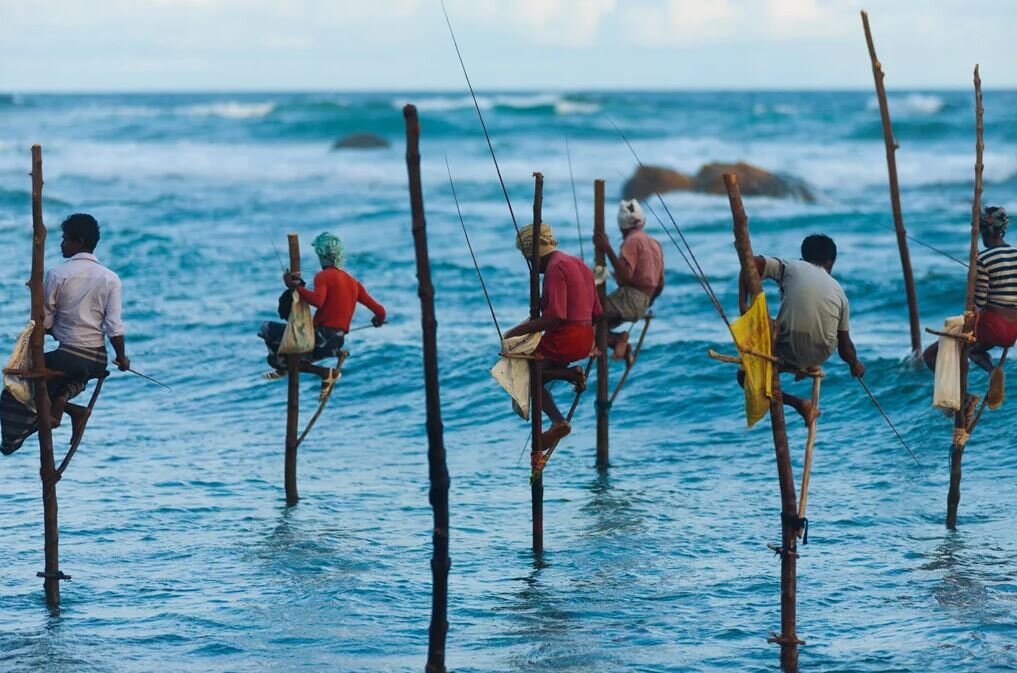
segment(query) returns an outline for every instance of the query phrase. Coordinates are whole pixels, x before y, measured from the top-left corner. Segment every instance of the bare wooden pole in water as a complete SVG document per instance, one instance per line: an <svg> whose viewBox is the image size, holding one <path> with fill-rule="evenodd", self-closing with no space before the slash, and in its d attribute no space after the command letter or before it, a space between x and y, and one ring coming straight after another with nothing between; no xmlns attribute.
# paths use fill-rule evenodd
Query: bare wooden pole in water
<svg viewBox="0 0 1017 673"><path fill-rule="evenodd" d="M778 368L774 366L770 414L781 497L782 542L779 552L781 559L781 632L768 639L781 646L781 667L786 672L798 671L798 645L802 643L796 635L796 567L798 555L796 550L798 522L795 487L786 429ZM754 260L748 229L748 219L743 207L736 175L726 174L724 180L733 216L735 244L743 272L747 274L751 296L755 297L763 291Z"/></svg>
<svg viewBox="0 0 1017 673"><path fill-rule="evenodd" d="M31 149L32 161L32 203L33 237L32 262L29 284L31 297L31 315L36 324L30 339L30 348L33 373L37 375L33 380L40 452L40 471L44 517L45 569L39 576L43 577L47 604L54 609L60 604L60 579L70 579L59 570L59 550L58 505L56 487L59 477L55 465L52 436L51 404L46 375L44 345L45 334L44 317L44 266L47 231L43 219L42 198L43 180L41 146L33 145Z"/></svg>
<svg viewBox="0 0 1017 673"><path fill-rule="evenodd" d="M907 239L907 234L903 220L895 155L897 146L893 133L884 82L885 75L877 58L869 24L867 12L862 11L861 16L872 67L884 135L888 168L891 203L896 235L903 272L909 316L912 356L916 357L921 351L921 337L916 292Z"/></svg>
<svg viewBox="0 0 1017 673"><path fill-rule="evenodd" d="M300 360L300 355L291 354L286 356L288 379L286 444L285 465L285 488L287 505L291 506L297 504L299 497L297 486L297 462L299 406ZM300 256L298 236L295 232L287 235L288 240L290 272L295 275L300 275Z"/></svg>
<svg viewBox="0 0 1017 673"><path fill-rule="evenodd" d="M597 322L596 331L596 346L599 351L597 362L597 395L595 404L597 429L596 458L596 468L601 469L609 467L609 412L610 408L608 379L609 373L607 349L607 338L608 326L606 320L602 319ZM599 179L594 181L594 236L605 233L605 180ZM605 253L594 246L595 252L594 267L605 267ZM602 306L604 305L606 293L606 283L597 286L597 291Z"/></svg>
<svg viewBox="0 0 1017 673"><path fill-rule="evenodd" d="M444 673L446 640L448 628L447 611L448 578L450 565L449 550L449 476L443 439L443 427L441 414L437 344L437 323L434 305L434 289L431 279L421 178L419 146L420 127L416 107L407 104L404 108L407 142L406 159L408 172L410 201L418 283L418 294L421 304L421 317L426 406L426 423L428 440L429 500L433 511L432 603L426 673Z"/></svg>
<svg viewBox="0 0 1017 673"><path fill-rule="evenodd" d="M530 319L534 320L540 317L540 273L541 259L539 253L542 218L542 199L543 175L537 171L533 175L535 182L533 209L533 232L530 260ZM542 456L543 448L541 439L542 431L543 401L542 364L539 359L530 360L531 390L531 465ZM531 480L532 543L534 555L540 556L543 551L543 470L535 472Z"/></svg>
<svg viewBox="0 0 1017 673"><path fill-rule="evenodd" d="M976 129L976 152L975 175L967 282L966 286L964 334L971 334L974 330L975 312L974 301L977 267L982 185L983 159L983 113L981 83L978 65L975 66L974 76ZM968 426L967 409L967 390L969 367L968 355L970 347L968 341L961 341L960 376L961 409L956 413L950 461L950 481L947 503L946 527L950 529L955 529L960 496L961 466L964 449L970 432L973 428Z"/></svg>

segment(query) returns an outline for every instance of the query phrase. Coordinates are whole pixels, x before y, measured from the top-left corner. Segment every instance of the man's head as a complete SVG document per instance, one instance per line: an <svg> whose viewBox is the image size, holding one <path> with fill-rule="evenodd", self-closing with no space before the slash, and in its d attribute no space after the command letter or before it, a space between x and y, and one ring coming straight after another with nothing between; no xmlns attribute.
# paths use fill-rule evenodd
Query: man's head
<svg viewBox="0 0 1017 673"><path fill-rule="evenodd" d="M637 199L621 201L617 218L619 229L624 233L634 230L643 228L645 224L645 216Z"/></svg>
<svg viewBox="0 0 1017 673"><path fill-rule="evenodd" d="M979 224L983 244L987 246L1001 243L1006 235L1008 224L1008 217L1005 211L1002 207L986 207L981 214Z"/></svg>
<svg viewBox="0 0 1017 673"><path fill-rule="evenodd" d="M323 232L316 237L312 244L315 251L318 256L322 268L326 268L331 266L338 267L342 266L344 258L344 247L339 237L329 232Z"/></svg>
<svg viewBox="0 0 1017 673"><path fill-rule="evenodd" d="M79 213L68 216L62 223L61 227L63 234L61 245L61 252L66 259L83 252L88 253L93 252L99 240L100 236L98 223L94 217L88 214Z"/></svg>
<svg viewBox="0 0 1017 673"><path fill-rule="evenodd" d="M556 250L558 241L554 238L552 227L545 223L541 223L539 231L539 247L538 251L540 259L539 266L540 270L543 271L549 255ZM534 228L532 224L528 224L522 228L517 236L516 245L525 258L531 258L533 242L533 232Z"/></svg>
<svg viewBox="0 0 1017 673"><path fill-rule="evenodd" d="M813 234L806 237L801 244L801 255L804 260L831 271L837 256L837 248L835 242L828 236L821 234Z"/></svg>

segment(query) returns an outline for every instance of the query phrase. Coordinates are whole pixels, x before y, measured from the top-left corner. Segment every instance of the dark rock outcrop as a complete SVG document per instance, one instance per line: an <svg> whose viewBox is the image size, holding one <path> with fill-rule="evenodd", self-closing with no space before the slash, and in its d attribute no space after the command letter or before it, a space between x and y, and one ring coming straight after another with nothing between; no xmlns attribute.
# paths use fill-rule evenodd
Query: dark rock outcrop
<svg viewBox="0 0 1017 673"><path fill-rule="evenodd" d="M623 190L623 198L644 200L655 193L663 193L673 191L688 191L693 189L694 181L692 177L676 171L661 167L644 165L638 167L635 173L625 184Z"/></svg>
<svg viewBox="0 0 1017 673"><path fill-rule="evenodd" d="M390 147L390 143L383 137L370 133L354 133L336 140L332 147L333 150L340 149L369 149L386 148Z"/></svg>
<svg viewBox="0 0 1017 673"><path fill-rule="evenodd" d="M755 195L779 198L791 198L810 203L815 202L815 196L805 182L794 177L775 174L747 163L741 162L735 164L711 163L703 166L694 178L694 190L698 192L717 194L727 194L723 181L723 175L729 173L737 176L741 193L748 196Z"/></svg>

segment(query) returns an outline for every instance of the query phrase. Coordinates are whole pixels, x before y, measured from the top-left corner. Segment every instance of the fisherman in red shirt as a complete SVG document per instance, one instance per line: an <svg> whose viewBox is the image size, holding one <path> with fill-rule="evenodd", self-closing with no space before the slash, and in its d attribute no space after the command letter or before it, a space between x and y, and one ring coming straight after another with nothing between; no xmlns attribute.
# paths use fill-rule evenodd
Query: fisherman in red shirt
<svg viewBox="0 0 1017 673"><path fill-rule="evenodd" d="M315 347L312 353L301 356L300 370L321 376L323 395L329 391L339 375L339 369L317 366L312 363L330 357L337 357L341 367L343 356L342 347L357 305L362 304L373 312L372 324L379 328L385 321L386 313L384 307L372 298L354 277L340 268L343 262L344 250L341 240L333 234L325 231L312 242L323 269L314 276L314 289L308 289L298 274L284 273L283 280L289 290L296 289L302 299L317 309L313 320L315 331ZM286 324L267 322L262 325L259 335L265 340L270 352L266 360L274 368L264 378L277 379L286 375L285 357L277 353ZM279 316L288 320L290 295L288 290L280 300Z"/></svg>
<svg viewBox="0 0 1017 673"><path fill-rule="evenodd" d="M539 318L527 321L506 332L504 338L514 337L539 332L544 333L535 353L544 359L543 381L566 380L576 386L577 392L585 388L585 378L581 367L570 367L572 363L589 357L594 343L593 321L601 316L602 310L595 288L592 272L580 259L557 250L551 226L541 223L539 237L539 270L544 276L541 298L541 314ZM541 436L544 451L552 450L561 439L570 433L571 427L557 407L549 390L545 387L543 393L543 409L553 425ZM531 255L533 240L533 225L526 225L517 238L517 246L527 258Z"/></svg>

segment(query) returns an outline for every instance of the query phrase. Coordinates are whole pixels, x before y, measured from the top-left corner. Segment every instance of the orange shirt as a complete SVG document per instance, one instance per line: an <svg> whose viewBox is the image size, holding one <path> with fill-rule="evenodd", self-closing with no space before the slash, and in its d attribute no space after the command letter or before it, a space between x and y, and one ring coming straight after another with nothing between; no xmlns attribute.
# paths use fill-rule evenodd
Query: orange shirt
<svg viewBox="0 0 1017 673"><path fill-rule="evenodd" d="M386 315L384 307L373 299L356 279L348 273L335 267L328 267L314 275L314 288L299 287L298 291L301 297L318 309L314 316L314 324L342 330L348 333L357 302L363 304L383 321Z"/></svg>

